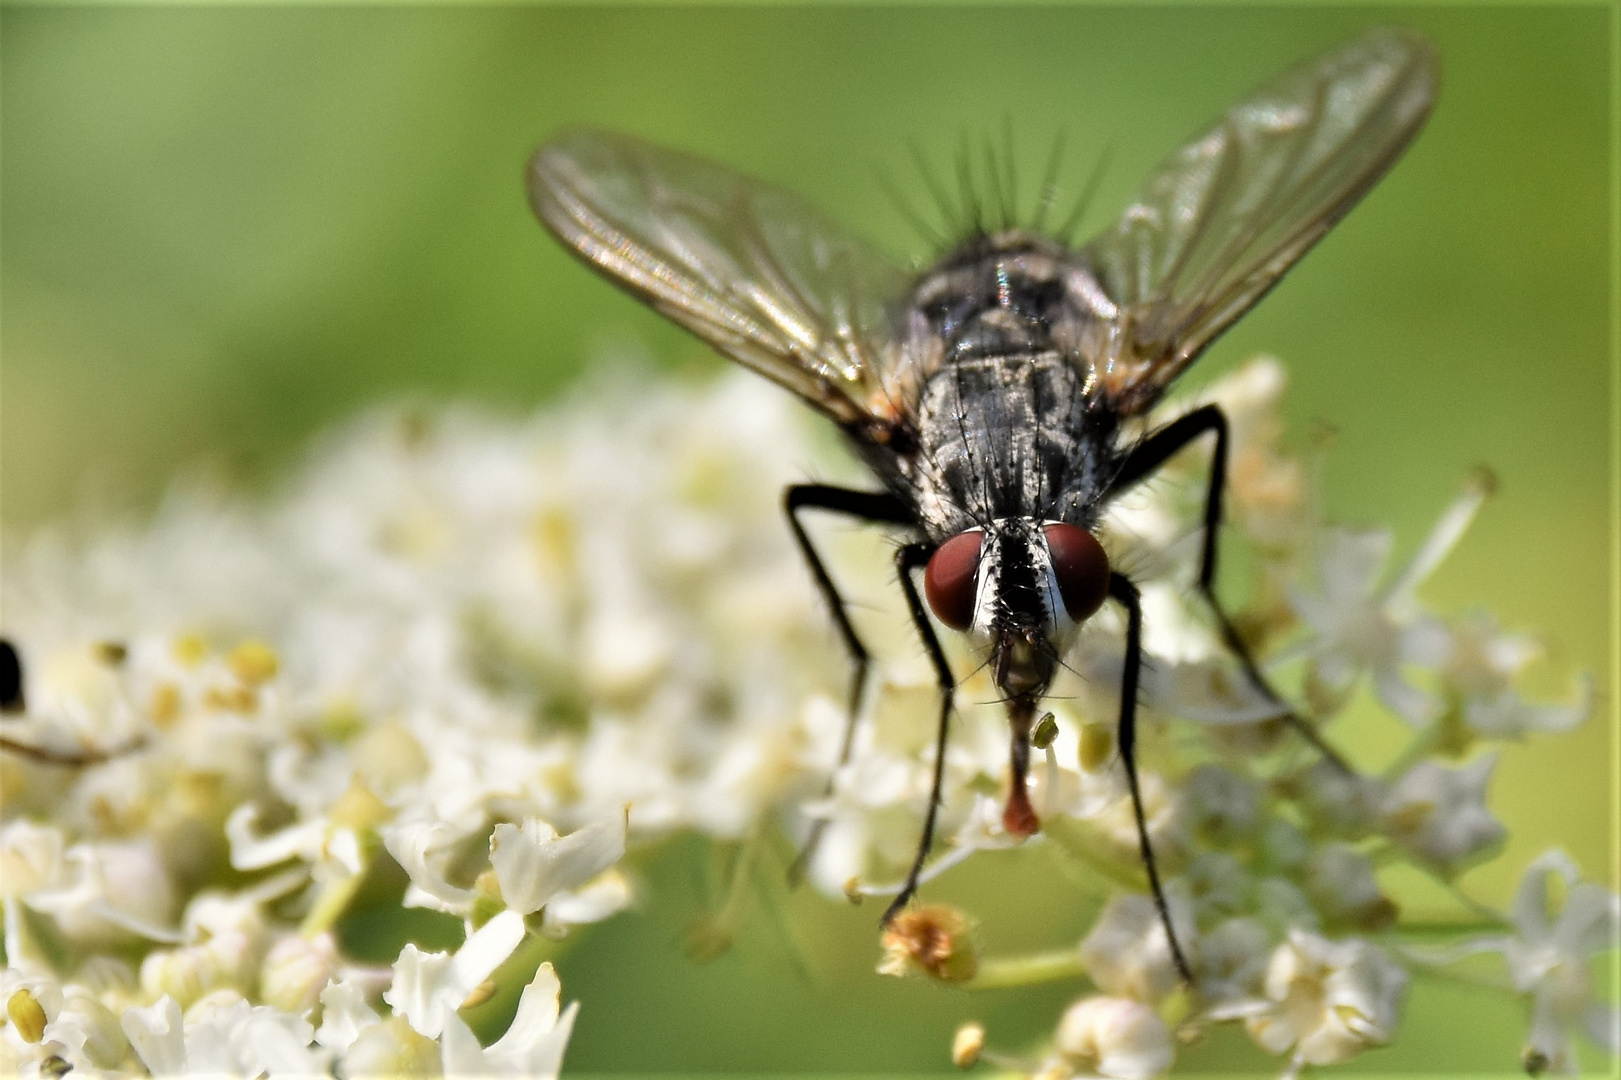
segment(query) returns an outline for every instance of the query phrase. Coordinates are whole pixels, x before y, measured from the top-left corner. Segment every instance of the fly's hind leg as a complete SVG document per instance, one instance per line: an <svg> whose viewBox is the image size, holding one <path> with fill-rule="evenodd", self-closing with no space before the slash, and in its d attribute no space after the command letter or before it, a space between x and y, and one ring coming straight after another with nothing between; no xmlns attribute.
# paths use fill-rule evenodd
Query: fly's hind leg
<svg viewBox="0 0 1621 1080"><path fill-rule="evenodd" d="M784 494L784 509L796 541L827 604L853 663L847 703L847 715L836 768L843 768L851 755L857 718L870 663L870 654L851 623L845 602L799 517L800 510L819 509L878 524L908 525L912 522L903 505L890 494L859 491L826 485L806 484L788 486ZM826 826L825 819L817 819L789 870L790 883L798 884L814 855ZM831 796L835 779L830 776L825 794Z"/></svg>
<svg viewBox="0 0 1621 1080"><path fill-rule="evenodd" d="M1109 595L1125 608L1127 615L1127 629L1121 687L1120 712L1117 731L1119 752L1127 777L1141 853L1156 908L1167 937L1174 964L1183 980L1191 986L1194 981L1191 969L1176 934L1159 874L1147 826L1135 756L1135 723L1141 660L1142 613L1139 590L1128 578L1118 573L1110 576Z"/></svg>
<svg viewBox="0 0 1621 1080"><path fill-rule="evenodd" d="M1293 710L1265 679L1243 639L1219 599L1214 589L1222 511L1222 500L1226 482L1229 436L1228 421L1218 405L1207 404L1182 416L1154 432L1130 452L1111 489L1121 491L1146 478L1189 443L1207 433L1215 436L1204 514L1198 587L1213 612L1222 640L1236 658L1249 681L1267 700L1281 709L1280 717L1328 760L1346 773L1352 771L1342 756L1327 744L1315 727Z"/></svg>

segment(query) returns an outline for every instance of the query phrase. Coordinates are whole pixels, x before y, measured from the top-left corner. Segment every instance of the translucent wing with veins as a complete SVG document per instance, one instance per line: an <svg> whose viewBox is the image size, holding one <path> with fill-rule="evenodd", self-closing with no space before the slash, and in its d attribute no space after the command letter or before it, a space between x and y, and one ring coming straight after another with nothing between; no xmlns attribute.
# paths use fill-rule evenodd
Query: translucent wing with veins
<svg viewBox="0 0 1621 1080"><path fill-rule="evenodd" d="M530 161L529 192L534 209L549 229L601 272L734 359L796 392L841 424L870 430L895 420L896 313L913 276L795 196L699 158L607 132L589 131L562 136L541 148Z"/></svg>
<svg viewBox="0 0 1621 1080"><path fill-rule="evenodd" d="M1249 308L1370 189L1399 156L1427 118L1436 92L1439 65L1432 47L1417 35L1379 28L1277 78L1227 112L1216 127L1174 153L1150 176L1119 220L1075 254L1105 294L1092 302L1101 317L1086 351L1114 408L1126 413L1142 412L1218 335Z"/></svg>

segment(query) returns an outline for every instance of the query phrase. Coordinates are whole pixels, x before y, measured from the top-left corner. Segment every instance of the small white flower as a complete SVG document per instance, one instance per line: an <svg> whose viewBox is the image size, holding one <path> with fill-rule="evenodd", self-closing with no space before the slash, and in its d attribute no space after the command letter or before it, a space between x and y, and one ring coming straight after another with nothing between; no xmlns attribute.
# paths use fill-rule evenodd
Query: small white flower
<svg viewBox="0 0 1621 1080"><path fill-rule="evenodd" d="M139 1058L153 1076L162 1077L179 1076L184 1073L186 1064L184 1033L181 1008L174 998L165 994L150 1006L142 1007L133 1006L125 1010L121 1019L122 1028Z"/></svg>
<svg viewBox="0 0 1621 1080"><path fill-rule="evenodd" d="M320 1045L345 1054L363 1030L380 1022L380 1018L367 1002L365 990L350 980L330 981L318 996L322 1009L322 1023L314 1035Z"/></svg>
<svg viewBox="0 0 1621 1080"><path fill-rule="evenodd" d="M481 814L457 822L440 818L429 807L420 807L379 828L385 847L411 879L406 901L407 906L420 906L463 915L475 899L474 890L450 883L450 879L469 844L488 828Z"/></svg>
<svg viewBox="0 0 1621 1080"><path fill-rule="evenodd" d="M1320 1065L1346 1062L1364 1049L1389 1042L1394 1033L1408 979L1407 973L1375 946L1355 939L1337 942L1294 929L1273 953L1263 980L1263 1000L1246 1016L1246 1028L1259 1046L1274 1054L1292 1053L1297 1064Z"/></svg>
<svg viewBox="0 0 1621 1080"><path fill-rule="evenodd" d="M231 991L219 991L202 999L184 1012L185 1071L194 1074L258 1076L310 1076L325 1073L330 1055L324 1049L313 1047L313 1027L302 1018L267 1006L253 1006Z"/></svg>
<svg viewBox="0 0 1621 1080"><path fill-rule="evenodd" d="M1331 843L1315 849L1305 869L1305 889L1312 902L1328 922L1347 924L1366 931L1384 929L1396 916L1395 906L1383 893L1374 872L1372 861L1367 855L1345 844Z"/></svg>
<svg viewBox="0 0 1621 1080"><path fill-rule="evenodd" d="M360 1031L344 1053L342 1076L356 1080L374 1078L388 1080L412 1076L432 1076L442 1071L442 1048L439 1042L418 1033L400 1016L368 1026Z"/></svg>
<svg viewBox="0 0 1621 1080"><path fill-rule="evenodd" d="M1313 834L1356 839L1366 835L1376 823L1386 793L1380 778L1349 771L1326 759L1318 762L1291 778L1289 785L1308 820L1308 831Z"/></svg>
<svg viewBox="0 0 1621 1080"><path fill-rule="evenodd" d="M1377 583L1393 542L1388 531L1329 530L1319 556L1319 592L1291 586L1288 596L1295 611L1316 634L1307 646L1315 677L1330 694L1343 701L1359 674L1370 673L1376 695L1392 712L1414 725L1422 725L1437 715L1441 704L1434 694L1408 680L1403 670L1410 666L1435 667L1445 660L1450 641L1442 623L1420 610L1414 594L1418 586L1452 550L1486 497L1490 486L1488 478L1476 477L1457 500L1445 510L1418 552L1392 581L1382 586Z"/></svg>
<svg viewBox="0 0 1621 1080"><path fill-rule="evenodd" d="M1447 687L1461 700L1461 718L1468 729L1482 737L1501 739L1518 739L1530 732L1560 732L1572 729L1592 710L1593 679L1584 674L1577 679L1569 702L1562 704L1534 704L1523 699L1513 686L1523 670L1542 652L1530 636L1502 632L1493 616L1485 613L1474 613L1451 627L1449 647L1440 672Z"/></svg>
<svg viewBox="0 0 1621 1080"><path fill-rule="evenodd" d="M1485 939L1470 946L1470 951L1489 949L1503 953L1516 989L1532 998L1532 1019L1528 1044L1554 1072L1575 1072L1575 1060L1569 1033L1576 1028L1613 1054L1621 1054L1621 1010L1616 1003L1595 1002L1589 958L1613 950L1621 933L1621 897L1594 883L1581 881L1577 867L1564 852L1553 849L1529 864L1516 893L1512 914L1517 933L1511 937ZM1549 883L1557 878L1566 890L1563 905L1555 916L1552 910Z"/></svg>
<svg viewBox="0 0 1621 1080"><path fill-rule="evenodd" d="M1320 593L1297 587L1290 590L1290 601L1297 614L1316 634L1308 646L1315 676L1331 694L1343 699L1360 673L1369 672L1377 698L1394 713L1413 725L1421 725L1436 716L1441 705L1434 695L1409 681L1403 670L1409 666L1431 664L1439 659L1445 646L1444 630L1438 620L1414 611L1411 597L1376 584L1393 543L1390 532L1359 532L1337 529L1329 531L1319 558Z"/></svg>
<svg viewBox="0 0 1621 1080"><path fill-rule="evenodd" d="M13 820L0 827L0 897L9 900L62 885L65 872L63 853L66 846L60 829L50 825L39 825L26 820Z"/></svg>
<svg viewBox="0 0 1621 1080"><path fill-rule="evenodd" d="M1508 831L1486 806L1486 790L1498 757L1493 752L1455 770L1431 761L1420 761L1391 786L1380 809L1385 830L1409 852L1445 874L1454 875L1493 852L1504 840Z"/></svg>
<svg viewBox="0 0 1621 1080"><path fill-rule="evenodd" d="M1072 1004L1060 1020L1055 1037L1055 1046L1061 1058L1061 1071L1070 1075L1094 1075L1120 1080L1148 1080L1167 1071L1174 1061L1174 1046L1170 1032L1164 1022L1149 1006L1135 1000L1098 996L1092 996Z"/></svg>
<svg viewBox="0 0 1621 1080"><path fill-rule="evenodd" d="M490 859L501 889L502 898L508 907L525 915L543 908L561 894L577 890L616 864L624 856L629 815L628 810L614 820L587 825L563 837L551 825L537 818L526 819L521 825L497 824L490 839Z"/></svg>
<svg viewBox="0 0 1621 1080"><path fill-rule="evenodd" d="M1106 993L1155 1004L1175 990L1181 983L1163 921L1152 898L1137 893L1115 896L1105 907L1079 949L1082 962L1093 983ZM1188 953L1189 963L1196 963L1197 952L1191 916L1182 898L1173 894L1168 900L1179 944Z"/></svg>
<svg viewBox="0 0 1621 1080"><path fill-rule="evenodd" d="M28 899L29 906L52 915L65 934L89 945L125 941L132 936L158 941L176 941L179 936L173 926L176 903L174 887L153 838L74 844L64 855L69 877L57 888L33 893Z"/></svg>
<svg viewBox="0 0 1621 1080"><path fill-rule="evenodd" d="M1197 984L1201 995L1208 1001L1218 1004L1254 998L1260 994L1262 978L1269 964L1274 939L1265 926L1253 918L1235 917L1223 921L1201 937Z"/></svg>
<svg viewBox="0 0 1621 1080"><path fill-rule="evenodd" d="M1194 768L1184 779L1182 787L1192 825L1202 835L1216 842L1248 834L1255 825L1260 806L1260 791L1256 781L1221 765L1209 763Z"/></svg>

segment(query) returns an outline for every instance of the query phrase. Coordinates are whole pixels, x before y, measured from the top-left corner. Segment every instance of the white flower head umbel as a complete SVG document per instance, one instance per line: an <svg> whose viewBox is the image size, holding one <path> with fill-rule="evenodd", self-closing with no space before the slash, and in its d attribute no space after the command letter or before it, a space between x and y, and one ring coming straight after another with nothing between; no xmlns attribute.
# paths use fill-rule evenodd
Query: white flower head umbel
<svg viewBox="0 0 1621 1080"><path fill-rule="evenodd" d="M1293 708L1339 746L1341 709L1364 680L1413 738L1380 772L1326 760L1236 664L1195 584L1207 463L1189 452L1112 507L1101 535L1142 586L1146 651L1138 748L1147 822L1191 984L1184 981L1148 885L1116 730L1125 622L1108 606L1082 630L1048 702L1027 780L1042 831L1026 838L1006 828L1007 721L990 676L954 654L960 686L944 758L936 762L938 682L893 591L893 554L883 537L819 532L874 662L847 760L841 765L848 669L781 513L780 490L811 464L831 480L855 477L782 393L745 374L697 390L626 368L600 375L559 406L519 420L451 406L379 409L321 441L274 497L177 488L149 522L4 536L0 557L5 640L20 660L21 684L0 703L0 912L4 916L0 1075L556 1076L577 1014L547 962L642 897L634 863L650 840L693 832L728 847L736 869L703 928L712 947L735 941L785 835L821 837L797 870L835 900L893 896L912 863L937 764L944 776L937 845L921 875L930 890L1024 848L1096 893L1083 932L1031 957L997 955L1001 916L920 902L890 924L881 969L970 988L1086 978L1088 993L1048 1022L1048 1044L1023 1059L997 1050L995 1029L963 1023L953 1058L1048 1077L1154 1078L1214 1024L1241 1025L1286 1071L1344 1060L1395 1037L1408 970L1501 958L1531 1017L1524 1060L1555 1071L1574 1067L1572 1032L1615 1047L1615 1006L1597 1000L1588 966L1612 938L1617 900L1553 853L1531 865L1510 915L1465 894L1459 876L1503 847L1508 828L1485 799L1496 763L1519 739L1568 731L1592 704L1586 677L1553 705L1529 700L1518 687L1536 641L1477 614L1452 621L1425 608L1418 587L1460 537L1487 489L1474 481L1403 570L1384 575L1391 534L1325 527L1314 464L1290 447L1279 410L1284 369L1267 359L1209 387L1231 417L1225 551L1239 549L1257 584L1233 622ZM1455 894L1492 932L1438 954L1405 937L1397 875L1414 867ZM407 883L387 926L462 929L459 940L358 956L381 880ZM1167 401L1150 422L1180 416L1188 402Z"/></svg>

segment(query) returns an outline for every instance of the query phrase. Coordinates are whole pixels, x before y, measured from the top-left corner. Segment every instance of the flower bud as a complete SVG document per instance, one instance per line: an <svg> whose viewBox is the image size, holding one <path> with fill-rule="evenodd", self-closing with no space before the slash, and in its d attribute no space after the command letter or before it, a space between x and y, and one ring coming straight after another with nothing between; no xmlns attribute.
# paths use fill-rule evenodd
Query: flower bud
<svg viewBox="0 0 1621 1080"><path fill-rule="evenodd" d="M958 1027L953 1040L951 1055L953 1065L966 1070L976 1064L984 1048L986 1032L982 1024L975 1022L968 1022Z"/></svg>
<svg viewBox="0 0 1621 1080"><path fill-rule="evenodd" d="M302 1014L316 1003L334 971L336 948L331 933L322 932L309 939L297 933L281 938L266 953L260 976L260 997L263 1002L287 1013Z"/></svg>
<svg viewBox="0 0 1621 1080"><path fill-rule="evenodd" d="M143 991L152 999L167 994L183 1009L198 999L215 984L218 969L202 947L188 946L171 950L159 950L151 952L143 959L140 970L140 980Z"/></svg>

